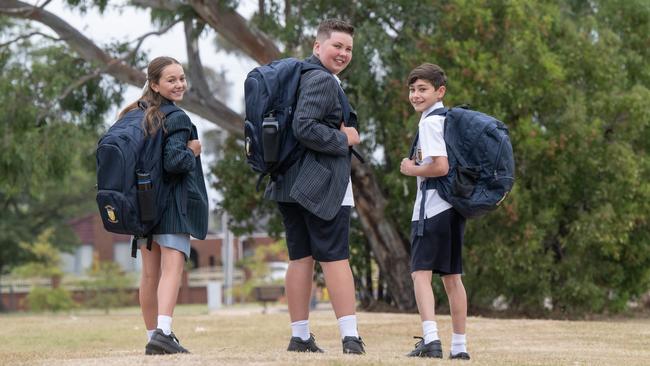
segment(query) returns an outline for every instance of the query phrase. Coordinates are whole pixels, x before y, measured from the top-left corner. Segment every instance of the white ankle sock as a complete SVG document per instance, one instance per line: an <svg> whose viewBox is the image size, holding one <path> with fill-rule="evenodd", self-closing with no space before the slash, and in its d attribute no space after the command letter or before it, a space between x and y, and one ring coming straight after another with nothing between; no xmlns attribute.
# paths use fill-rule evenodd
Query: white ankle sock
<svg viewBox="0 0 650 366"><path fill-rule="evenodd" d="M165 335L167 335L171 334L172 321L172 317L171 316L163 315L158 315L157 320L157 328L161 329Z"/></svg>
<svg viewBox="0 0 650 366"><path fill-rule="evenodd" d="M451 353L452 355L456 355L459 353L463 352L467 352L466 347L466 335L464 334L458 334L452 333L451 348Z"/></svg>
<svg viewBox="0 0 650 366"><path fill-rule="evenodd" d="M439 339L437 326L437 322L435 321L423 321L422 323L424 343L427 344L431 342Z"/></svg>
<svg viewBox="0 0 650 366"><path fill-rule="evenodd" d="M302 339L303 340L307 340L310 338L309 321L310 320L299 320L301 321L292 322L291 325L292 337L298 337Z"/></svg>
<svg viewBox="0 0 650 366"><path fill-rule="evenodd" d="M147 332L147 341L150 341L152 336L155 331L155 329L153 330L149 330L145 331Z"/></svg>
<svg viewBox="0 0 650 366"><path fill-rule="evenodd" d="M356 315L349 315L338 318L338 323L341 335L341 339L347 336L359 337L357 327L357 320Z"/></svg>

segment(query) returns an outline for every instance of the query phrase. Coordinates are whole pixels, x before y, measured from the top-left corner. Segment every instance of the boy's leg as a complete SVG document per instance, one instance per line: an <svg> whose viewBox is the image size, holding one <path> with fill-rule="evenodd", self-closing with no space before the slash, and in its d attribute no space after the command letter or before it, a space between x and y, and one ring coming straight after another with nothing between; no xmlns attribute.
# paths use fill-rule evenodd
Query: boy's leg
<svg viewBox="0 0 650 366"><path fill-rule="evenodd" d="M432 271L422 270L414 271L411 275L413 280L417 306L422 322L424 343L426 344L439 339L437 325L435 318L435 300L431 283L432 279Z"/></svg>
<svg viewBox="0 0 650 366"><path fill-rule="evenodd" d="M414 284L414 289L418 310L422 321L435 321L435 301L431 284L432 278L432 271L422 270L412 272L411 276Z"/></svg>
<svg viewBox="0 0 650 366"><path fill-rule="evenodd" d="M431 284L432 276L432 271L428 270L414 270L411 275L414 285L414 290L419 313L422 321L423 336L421 341L416 344L415 349L410 352L407 356L412 357L423 357L442 358L442 349L438 334L437 324L435 320L435 301Z"/></svg>
<svg viewBox="0 0 650 366"><path fill-rule="evenodd" d="M307 226L304 219L305 210L296 203L284 203L278 202L278 207L282 215L290 261L285 278L285 287L291 323L291 336L287 351L300 352L323 352L316 344L314 338L309 331L309 305L311 297L311 290L313 278L314 262L310 249L310 240Z"/></svg>
<svg viewBox="0 0 650 366"><path fill-rule="evenodd" d="M327 262L320 262L324 275L327 288L338 323L343 346L343 353L350 354L365 354L364 345L358 333L357 318L355 313L356 303L354 281L348 259Z"/></svg>
<svg viewBox="0 0 650 366"><path fill-rule="evenodd" d="M452 357L464 353L469 358L466 348L466 338L465 338L467 311L467 301L466 292L460 274L444 275L442 278L445 289L449 299L449 303L452 321L452 326L453 330L451 346L451 353Z"/></svg>
<svg viewBox="0 0 650 366"><path fill-rule="evenodd" d="M285 288L287 296L289 313L291 322L295 322L309 319L309 304L311 296L311 290L314 266L314 261L312 257L305 257L300 259L290 261L285 279Z"/></svg>
<svg viewBox="0 0 650 366"><path fill-rule="evenodd" d="M356 303L355 294L354 281L350 266L349 261L347 259L331 262L321 262L326 284L333 308L337 319L346 316L355 314Z"/></svg>
<svg viewBox="0 0 650 366"><path fill-rule="evenodd" d="M140 254L142 259L142 268L139 292L139 300L144 321L148 334L148 341L151 337L151 335L156 328L158 311L157 290L160 278L160 270L161 252L158 244L154 243L150 251L145 249L145 245L141 246Z"/></svg>

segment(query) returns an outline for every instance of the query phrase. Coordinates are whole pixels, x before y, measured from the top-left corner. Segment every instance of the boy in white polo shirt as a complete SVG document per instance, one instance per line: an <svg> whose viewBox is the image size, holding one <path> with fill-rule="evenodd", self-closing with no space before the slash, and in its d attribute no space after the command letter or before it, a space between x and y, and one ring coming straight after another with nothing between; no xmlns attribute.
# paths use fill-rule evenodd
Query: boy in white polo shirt
<svg viewBox="0 0 650 366"><path fill-rule="evenodd" d="M465 220L451 205L440 197L435 189L426 189L425 178L447 176L449 169L446 147L444 139L444 115L435 114L445 112L442 100L446 91L446 76L443 70L437 65L425 63L412 70L408 78L409 100L416 112L421 113L415 150L410 157L402 160L400 170L402 174L417 177L418 190L412 217L411 268L417 305L422 322L423 336L408 356L442 358L442 348L435 319L435 302L431 282L433 273L440 274L449 300L453 330L451 345L450 358L467 360L471 359L466 349L465 329L467 312L467 296L461 279L462 269L462 249Z"/></svg>

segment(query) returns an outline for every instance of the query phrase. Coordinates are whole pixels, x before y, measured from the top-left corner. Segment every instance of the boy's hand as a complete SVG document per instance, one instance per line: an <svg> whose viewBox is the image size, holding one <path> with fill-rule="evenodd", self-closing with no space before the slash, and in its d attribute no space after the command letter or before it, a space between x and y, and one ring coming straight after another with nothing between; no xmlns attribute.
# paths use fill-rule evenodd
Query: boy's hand
<svg viewBox="0 0 650 366"><path fill-rule="evenodd" d="M348 145L351 146L356 145L360 143L360 138L357 130L353 127L346 127L342 122L340 126L340 131L341 131L346 134L348 142Z"/></svg>
<svg viewBox="0 0 650 366"><path fill-rule="evenodd" d="M415 161L408 158L404 158L401 162L400 167L400 172L405 175L410 176L415 176L414 172L413 171L416 166Z"/></svg>
<svg viewBox="0 0 650 366"><path fill-rule="evenodd" d="M187 146L193 152L195 157L199 156L201 153L201 144L199 140L197 138L196 140L192 140L188 141Z"/></svg>

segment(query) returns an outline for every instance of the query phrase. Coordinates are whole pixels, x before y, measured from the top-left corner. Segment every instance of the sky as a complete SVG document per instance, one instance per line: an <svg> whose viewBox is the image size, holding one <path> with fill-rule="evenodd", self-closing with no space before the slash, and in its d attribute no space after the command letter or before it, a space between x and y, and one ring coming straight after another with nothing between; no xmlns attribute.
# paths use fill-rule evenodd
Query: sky
<svg viewBox="0 0 650 366"><path fill-rule="evenodd" d="M82 15L78 10L72 9L62 0L55 0L46 6L46 10L55 14L79 30L101 47L114 41L134 40L146 33L158 30L152 26L148 11L130 6L122 8L118 6L126 1L112 1L103 14L94 10ZM227 81L231 84L229 98L223 102L236 112L243 113L243 84L247 73L259 64L250 59L216 50L213 42L214 32L204 32L199 41L199 49L203 65L219 71L224 69ZM149 36L142 45L141 50L146 52L150 59L160 56L172 56L184 64L187 60L183 24L179 23L162 36ZM111 124L118 111L141 95L141 89L129 86L125 92L123 104L107 115L107 123ZM207 131L217 129L216 125L188 112L199 133L199 139ZM249 17L257 5L257 0L241 0L238 10L244 17ZM210 186L210 174L205 174L211 210L213 210L220 198L217 192ZM209 164L215 157L203 153L204 172L206 172ZM35 4L42 2L33 0L28 3Z"/></svg>

